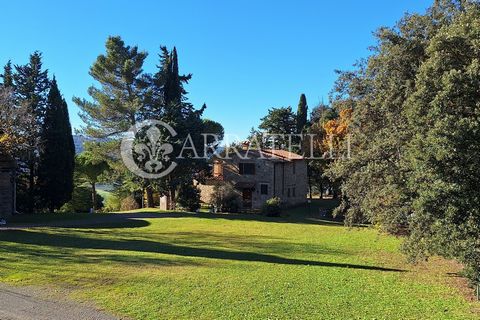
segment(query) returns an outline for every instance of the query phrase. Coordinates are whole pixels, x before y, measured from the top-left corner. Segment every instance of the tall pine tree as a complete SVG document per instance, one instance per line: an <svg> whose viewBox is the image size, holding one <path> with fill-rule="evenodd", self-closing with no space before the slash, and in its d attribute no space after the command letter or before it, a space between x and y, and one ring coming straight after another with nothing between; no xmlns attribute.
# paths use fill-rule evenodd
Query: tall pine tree
<svg viewBox="0 0 480 320"><path fill-rule="evenodd" d="M60 92L57 85L55 77L51 83L46 106L41 134L40 151L38 171L38 192L42 205L52 211L57 209L70 200L73 190L73 177L75 153L72 131L69 119L67 105Z"/></svg>
<svg viewBox="0 0 480 320"><path fill-rule="evenodd" d="M141 179L129 172L119 159L118 151L122 134L138 122L151 117L153 112L152 103L154 99L150 93L150 77L143 73L143 66L147 53L139 50L137 46L127 46L119 36L110 36L106 42L106 53L99 56L90 69L90 75L99 83L100 87L92 86L87 90L93 101L86 100L75 97L73 100L81 110L80 116L87 125L84 129L84 133L88 136L102 139L93 151L97 156L109 160L109 164L116 168L116 182L124 186L127 193L134 193L142 190Z"/></svg>
<svg viewBox="0 0 480 320"><path fill-rule="evenodd" d="M35 209L36 189L35 183L37 176L40 135L40 129L43 121L47 100L47 96L50 85L47 70L42 70L42 57L41 53L37 51L30 55L30 62L25 65L15 65L16 72L13 75L13 82L15 97L18 104L26 108L27 112L34 118L24 129L25 152L20 157L19 162L21 175L18 180L19 191L18 196L19 209L32 213Z"/></svg>
<svg viewBox="0 0 480 320"><path fill-rule="evenodd" d="M126 131L140 119L142 109L144 105L144 95L148 82L143 73L143 64L148 53L139 51L137 46L127 46L119 36L108 38L106 44L106 54L100 54L90 69L90 75L102 86L98 88L93 86L88 90L93 102L75 97L74 101L81 110L80 116L87 125L84 132L90 136L97 138L116 138Z"/></svg>

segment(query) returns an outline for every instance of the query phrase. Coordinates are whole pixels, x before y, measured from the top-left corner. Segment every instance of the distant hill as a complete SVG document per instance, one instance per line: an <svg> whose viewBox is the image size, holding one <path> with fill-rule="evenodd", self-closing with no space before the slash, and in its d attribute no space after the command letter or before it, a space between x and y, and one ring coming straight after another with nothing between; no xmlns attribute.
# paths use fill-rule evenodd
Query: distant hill
<svg viewBox="0 0 480 320"><path fill-rule="evenodd" d="M75 148L75 153L78 154L82 152L84 148L83 145L84 142L89 140L88 139L88 138L84 136L80 135L73 135L73 137Z"/></svg>

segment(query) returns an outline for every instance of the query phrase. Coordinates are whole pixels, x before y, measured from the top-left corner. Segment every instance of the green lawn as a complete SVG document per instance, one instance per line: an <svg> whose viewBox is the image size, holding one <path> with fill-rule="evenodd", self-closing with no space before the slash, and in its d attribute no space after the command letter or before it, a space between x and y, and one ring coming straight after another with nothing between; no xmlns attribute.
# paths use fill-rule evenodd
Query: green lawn
<svg viewBox="0 0 480 320"><path fill-rule="evenodd" d="M324 222L306 217L306 210L295 209L288 217L268 218L251 215L173 214L158 213L158 217L115 224L72 228L46 228L0 232L0 263L1 281L21 285L40 285L66 290L75 299L94 301L100 306L115 313L137 319L367 319L479 319L478 303L468 301L460 292L462 280L453 275L459 268L453 263L439 259L416 266L408 265L399 251L399 240L368 228L348 229L334 222ZM316 214L315 204L309 213Z"/></svg>

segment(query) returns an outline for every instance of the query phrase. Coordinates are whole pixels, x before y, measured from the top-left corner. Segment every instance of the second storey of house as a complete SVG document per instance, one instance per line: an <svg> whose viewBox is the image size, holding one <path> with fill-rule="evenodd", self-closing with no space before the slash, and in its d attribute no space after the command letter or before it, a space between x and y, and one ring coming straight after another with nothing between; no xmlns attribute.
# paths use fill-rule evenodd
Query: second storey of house
<svg viewBox="0 0 480 320"><path fill-rule="evenodd" d="M231 183L236 189L245 194L245 190L250 190L253 204L262 205L267 199L274 197L279 197L285 204L294 204L304 202L308 190L307 181L308 183L306 162L301 156L288 152L277 150L270 151L266 149L262 155L255 151L249 151L248 155L247 153L232 154L227 158L217 158L214 160L213 175L216 180L220 180Z"/></svg>

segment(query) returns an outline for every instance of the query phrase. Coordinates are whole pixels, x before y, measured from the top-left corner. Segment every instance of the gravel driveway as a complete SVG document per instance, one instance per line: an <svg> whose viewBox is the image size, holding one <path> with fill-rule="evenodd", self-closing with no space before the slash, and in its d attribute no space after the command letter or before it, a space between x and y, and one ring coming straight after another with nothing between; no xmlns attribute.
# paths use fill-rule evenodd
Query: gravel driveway
<svg viewBox="0 0 480 320"><path fill-rule="evenodd" d="M97 309L90 305L72 301L66 299L64 295L43 288L35 287L19 287L6 285L0 283L0 320L104 320L127 319L115 317ZM70 227L108 223L120 223L131 220L158 217L158 215L148 214L121 214L96 217L89 219L43 223L21 224L11 224L0 227L0 232L3 231L41 227Z"/></svg>
<svg viewBox="0 0 480 320"><path fill-rule="evenodd" d="M68 301L59 294L53 294L44 289L29 287L16 287L0 284L0 319L3 320L109 320L120 319L98 310L91 306L76 302Z"/></svg>

